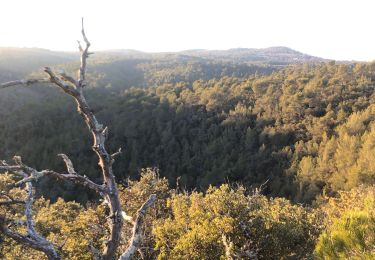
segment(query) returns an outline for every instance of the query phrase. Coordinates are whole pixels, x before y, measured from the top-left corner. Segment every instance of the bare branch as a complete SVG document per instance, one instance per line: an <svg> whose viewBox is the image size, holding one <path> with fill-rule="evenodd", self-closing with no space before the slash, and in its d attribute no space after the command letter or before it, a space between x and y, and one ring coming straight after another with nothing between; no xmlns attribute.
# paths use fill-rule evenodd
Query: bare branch
<svg viewBox="0 0 375 260"><path fill-rule="evenodd" d="M63 71L62 71L59 73L61 78L66 81L72 83L75 87L78 83L72 76L68 75Z"/></svg>
<svg viewBox="0 0 375 260"><path fill-rule="evenodd" d="M89 179L85 176L83 176L76 174L61 174L51 170L43 170L42 172L44 175L53 177L60 180L73 182L73 183L81 185L94 191L98 193L102 196L108 192L107 188L103 185L99 185L95 183Z"/></svg>
<svg viewBox="0 0 375 260"><path fill-rule="evenodd" d="M43 172L39 172L33 169L34 170L30 172L30 176L28 177L26 177L20 181L15 184L16 186L20 186L26 183L28 183L34 181L38 181L38 179L44 176L44 173Z"/></svg>
<svg viewBox="0 0 375 260"><path fill-rule="evenodd" d="M0 206L7 206L17 204L24 204L25 202L21 200L9 200L5 201L0 201Z"/></svg>
<svg viewBox="0 0 375 260"><path fill-rule="evenodd" d="M71 160L65 155L61 154L67 168L68 174L61 174L51 170L46 170L38 171L23 164L20 158L15 158L16 165L9 165L0 160L0 171L9 171L24 178L17 185L26 184L27 188L32 187L32 181L36 181L43 176L51 176L60 180L69 181L79 184L96 191L101 195L109 207L110 215L112 220L109 227L109 237L105 244L102 259L107 260L112 260L120 243L123 220L121 216L122 211L116 182L112 167L114 161L114 157L121 153L121 149L117 152L111 155L107 151L105 147L105 142L108 135L108 128L103 128L103 125L99 123L89 106L83 94L83 88L85 84L87 59L91 53L89 51L90 43L86 36L82 18L82 36L85 43L84 49L78 41L80 53L80 67L78 73L78 81L63 73L57 74L48 67L44 67L44 71L49 75L49 79L31 80L9 82L2 85L0 87L4 87L16 85L25 85L41 82L51 82L58 86L66 93L73 97L77 105L77 110L83 117L93 137L93 144L92 148L98 157L98 163L102 171L103 181L103 185L99 185L91 181L85 176L78 175L75 171ZM156 200L156 196L152 195L142 206L138 211L133 230L133 235L130 241L129 246L124 254L122 259L129 259L137 249L141 240L141 227L145 212ZM2 226L1 229L6 231L12 237L21 242L31 247L36 248L29 238L25 239L16 235L10 230ZM41 250L46 253L49 258L49 252ZM32 221L27 225L32 227ZM27 202L26 205L32 205ZM25 212L26 216L29 213Z"/></svg>
<svg viewBox="0 0 375 260"><path fill-rule="evenodd" d="M235 259L233 255L233 242L231 241L230 240L228 244L228 240L225 234L222 234L222 241L224 245L225 251L226 260L233 260Z"/></svg>
<svg viewBox="0 0 375 260"><path fill-rule="evenodd" d="M16 186L20 186L26 183L34 181L38 181L41 177L50 176L60 180L73 182L73 183L81 185L93 190L103 196L103 194L108 193L107 189L106 189L105 185L99 185L95 183L86 177L76 174L78 173L70 174L72 173L67 174L63 174L50 170L46 170L38 171L34 169L27 166L13 165L9 165L5 166L0 166L0 172L10 172L19 175L24 171L28 173L29 175L23 176L23 179L16 183Z"/></svg>
<svg viewBox="0 0 375 260"><path fill-rule="evenodd" d="M67 155L63 154L58 154L58 156L62 158L64 161L66 165L67 170L69 174L77 174L73 166L73 164L71 160L69 159Z"/></svg>
<svg viewBox="0 0 375 260"><path fill-rule="evenodd" d="M91 45L87 38L85 34L84 27L84 20L82 17L81 21L82 25L81 23L81 32L84 40L86 44L86 48L85 51L88 51L88 49L90 46Z"/></svg>
<svg viewBox="0 0 375 260"><path fill-rule="evenodd" d="M109 138L108 137L109 131L107 126L103 129L102 134L105 139Z"/></svg>
<svg viewBox="0 0 375 260"><path fill-rule="evenodd" d="M34 226L34 222L32 216L33 193L33 191L32 183L28 182L26 186L27 196L27 198L25 202L25 207L26 223L28 231L28 235L36 240L43 239L35 230Z"/></svg>
<svg viewBox="0 0 375 260"><path fill-rule="evenodd" d="M24 204L25 202L21 200L14 199L13 197L8 194L4 192L0 192L0 196L4 197L8 200L2 201L0 201L0 206L4 205L8 206L6 205L20 204Z"/></svg>
<svg viewBox="0 0 375 260"><path fill-rule="evenodd" d="M8 165L5 160L1 161L0 162L0 172L10 172L20 177L24 178L28 176L27 174L23 172L22 168L17 162L19 162L21 161L20 157L18 160L18 156L14 156L13 159L14 161L15 159L17 166Z"/></svg>
<svg viewBox="0 0 375 260"><path fill-rule="evenodd" d="M44 252L47 255L48 259L58 260L62 258L59 255L54 249L52 245L48 240L47 243L48 244L44 244L36 241L27 235L21 234L17 232L13 231L7 227L5 217L0 215L0 232L10 237L18 242L34 249L40 251Z"/></svg>
<svg viewBox="0 0 375 260"><path fill-rule="evenodd" d="M86 45L84 49L82 47L79 42L81 57L81 62L79 72L79 78L78 83L76 86L77 93L71 94L71 96L76 100L78 111L83 117L93 137L93 144L92 149L97 154L99 161L98 163L101 168L106 191L103 196L105 201L107 201L112 221L109 228L110 234L109 238L106 242L103 254L103 259L108 260L113 258L120 241L120 236L123 223L121 216L121 206L119 198L117 185L112 167L112 159L105 147L106 131L103 132L103 125L99 123L89 106L83 94L82 90L85 84L86 62L89 55L89 51L90 43L86 36L84 28L83 19L82 20L82 31L81 31L83 39Z"/></svg>
<svg viewBox="0 0 375 260"><path fill-rule="evenodd" d="M142 226L144 219L145 214L147 209L152 205L153 205L156 200L156 195L152 194L148 199L140 208L137 213L137 215L133 229L133 232L131 240L129 241L129 245L125 252L120 256L119 260L130 260L139 247L142 239Z"/></svg>
<svg viewBox="0 0 375 260"><path fill-rule="evenodd" d="M134 225L135 225L135 223L132 217L128 215L127 215L125 211L123 211L122 210L121 215L124 221L128 222Z"/></svg>
<svg viewBox="0 0 375 260"><path fill-rule="evenodd" d="M81 30L82 36L85 43L86 44L85 49L83 49L79 41L78 41L80 53L81 53L81 63L79 71L79 79L78 81L79 87L83 87L84 85L86 69L87 59L90 53L88 52L90 45L91 45L86 36L84 28L84 21L82 17L82 21Z"/></svg>
<svg viewBox="0 0 375 260"><path fill-rule="evenodd" d="M10 230L6 225L6 220L4 216L0 216L0 230L1 232L17 241L37 250L43 252L47 255L48 259L61 259L60 255L55 249L54 245L49 241L39 234L35 229L34 225L32 209L33 201L33 187L31 182L27 182L26 187L27 197L25 203L25 210L27 233L26 235Z"/></svg>
<svg viewBox="0 0 375 260"><path fill-rule="evenodd" d="M11 219L13 220L8 220L8 222L10 222L8 226L8 228L12 226L26 226L26 221L17 219L18 220L15 220Z"/></svg>
<svg viewBox="0 0 375 260"><path fill-rule="evenodd" d="M56 75L49 67L45 67L44 70L50 77L50 82L54 83L55 84L61 88L62 90L70 95L74 96L77 95L77 91L73 88L70 86L66 84L58 77Z"/></svg>
<svg viewBox="0 0 375 260"><path fill-rule="evenodd" d="M4 83L0 84L0 89L9 87L14 86L21 85L25 85L27 86L38 83L51 83L50 79L46 78L41 78L43 79L29 79L17 80L11 81Z"/></svg>
<svg viewBox="0 0 375 260"><path fill-rule="evenodd" d="M117 152L116 152L112 154L111 155L112 160L114 160L116 156L120 155L122 152L122 148L120 147Z"/></svg>
<svg viewBox="0 0 375 260"><path fill-rule="evenodd" d="M97 185L85 177L77 174L60 174L50 170L39 171L20 165L13 166L5 165L0 166L0 171L9 171L21 174L24 170L30 175L17 184L21 184L36 180L45 175L48 175L63 180L68 180L92 189L98 192L108 203L112 220L111 224L109 228L110 234L108 241L106 241L102 259L108 260L113 258L120 241L120 236L123 223L121 216L121 206L118 194L118 190L112 168L112 159L105 147L106 134L107 130L103 132L103 125L99 124L95 116L89 106L83 94L82 90L85 84L86 65L87 59L90 54L89 51L90 43L87 38L85 32L82 18L82 36L85 43L85 49L79 44L81 55L81 61L78 78L72 87L73 79L63 74L59 76L48 67L44 67L44 71L49 75L49 81L60 87L63 91L73 97L76 102L78 111L83 117L93 137L94 142L92 147L93 151L97 154L99 161L98 163L102 170L104 185Z"/></svg>
<svg viewBox="0 0 375 260"><path fill-rule="evenodd" d="M83 51L83 49L79 40L77 40L78 46L78 48L81 54Z"/></svg>
<svg viewBox="0 0 375 260"><path fill-rule="evenodd" d="M2 191L0 191L0 196L2 196L8 199L9 200L14 200L13 197L6 193Z"/></svg>

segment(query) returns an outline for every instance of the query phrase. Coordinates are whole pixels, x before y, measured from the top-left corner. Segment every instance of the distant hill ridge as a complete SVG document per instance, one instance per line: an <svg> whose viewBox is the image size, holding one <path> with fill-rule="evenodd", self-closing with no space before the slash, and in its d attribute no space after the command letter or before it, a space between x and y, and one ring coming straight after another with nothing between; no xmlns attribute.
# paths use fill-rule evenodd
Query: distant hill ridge
<svg viewBox="0 0 375 260"><path fill-rule="evenodd" d="M71 53L67 52L60 52L37 48L24 48L4 47L0 47L0 78L7 80L12 79L17 76L25 76L33 71L37 70L46 66L50 66L67 63L76 60L78 56L78 54Z"/></svg>
<svg viewBox="0 0 375 260"><path fill-rule="evenodd" d="M200 49L186 50L178 52L157 52L151 53L125 49L123 50L112 50L100 52L101 53L108 53L122 55L137 58L148 58L177 57L184 57L188 56L197 58L217 60L233 62L257 63L276 64L284 65L296 63L311 62L323 62L328 60L323 58L317 57L299 52L290 48L281 46L273 46L275 47L263 48L234 48L226 50L212 50Z"/></svg>
<svg viewBox="0 0 375 260"><path fill-rule="evenodd" d="M189 57L201 59L208 59L233 62L258 63L277 64L285 65L290 63L313 62L317 62L328 61L325 59L302 53L287 47L279 46L266 48L234 48L226 50L208 50L202 49L188 50L177 52L144 52L136 50L124 49L99 51L92 57L98 59L107 56L122 58L143 59L167 59L171 57L176 58L181 58L185 59ZM38 65L43 62L41 66L65 63L73 61L77 58L77 53L71 52L51 51L51 50L36 48L24 48L0 47L0 68L10 64L22 62L27 62L29 66Z"/></svg>
<svg viewBox="0 0 375 260"><path fill-rule="evenodd" d="M262 48L258 49L254 48L236 48L225 50L199 50L185 51L181 53L188 54L194 56L198 56L203 57L237 61L240 62L261 63L278 64L276 63L283 64L297 63L308 62L322 62L327 60L322 58L313 56L299 52L288 47L276 46L277 47Z"/></svg>

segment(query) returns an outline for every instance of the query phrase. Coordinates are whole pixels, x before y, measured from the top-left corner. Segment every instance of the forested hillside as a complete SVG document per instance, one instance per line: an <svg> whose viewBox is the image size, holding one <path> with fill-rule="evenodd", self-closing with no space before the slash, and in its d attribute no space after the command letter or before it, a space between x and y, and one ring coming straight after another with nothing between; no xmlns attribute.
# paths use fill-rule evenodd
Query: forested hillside
<svg viewBox="0 0 375 260"><path fill-rule="evenodd" d="M176 54L148 54L129 51L116 51L99 54L88 67L88 79L87 98L99 120L109 127L108 150L115 152L121 146L123 150L113 167L118 181L124 184L123 203L129 205L133 215L142 200L132 201L128 197L146 197L154 191L161 199L148 220L153 229L147 232L145 243L153 250L145 249L146 257L164 259L216 259L232 253L251 260L256 254L259 259L304 259L311 257L349 257L358 255L371 258L374 254L373 243L374 216L375 150L375 63L341 63L329 62L279 47L260 51L236 49L227 52L195 50ZM14 154L21 155L26 163L40 169L50 168L64 170L64 166L55 154L67 153L79 171L95 180L100 176L87 130L70 99L54 87L48 85L0 89L0 158L9 160ZM96 201L95 195L69 184L53 185L54 181L44 179L38 182L38 193L43 196L37 203L37 220L47 226L45 232L57 243L62 243L59 233L65 228L85 241L84 235L75 229L74 225L98 236L94 243L98 244L105 231L88 226L93 215L97 224L103 222L100 205L90 206L90 216L84 209L85 203ZM72 240L64 246L69 259L76 259L89 254L87 245L78 245ZM24 71L0 74L0 81L11 80L13 76L39 75L33 64ZM345 221L350 221L366 232L361 235L367 239L353 238L346 235ZM60 55L50 61L56 68L72 72L78 67L75 62L60 60ZM48 210L57 212L66 207L70 213L61 213L62 222L48 218ZM0 256L14 257L19 249L11 253L0 251ZM5 174L2 178L3 184L15 182ZM334 239L343 242L341 249L335 249ZM249 192L262 186L262 195ZM142 178L139 182L127 180L139 178L142 171ZM214 223L212 229L208 230L206 223ZM77 224L65 222L68 217ZM148 167L157 168L158 175ZM355 250L349 246L357 242ZM241 222L246 228L238 227Z"/></svg>
<svg viewBox="0 0 375 260"><path fill-rule="evenodd" d="M168 68L157 71L166 74L159 85L147 88L115 88L98 86L88 90L87 94L98 116L111 129L109 146L116 151L117 147L124 147L124 153L116 165L119 178L135 177L142 167L158 167L173 185L179 176L182 185L189 189L196 188L203 190L211 184L216 185L227 181L256 186L268 180L267 193L274 196L284 196L295 201L310 202L323 190L332 191L356 186L360 183L374 183L371 168L363 165L372 161L365 157L371 147L371 126L373 114L374 66L370 64L337 65L333 63L294 65L274 72L270 75L250 75L243 77L226 76L209 80L170 80L169 75L178 74L179 68ZM0 123L1 158L8 158L17 153L39 167L56 167L55 154L64 151L71 153L80 162L80 168L93 175L89 138L83 138L85 129L68 98L61 95L58 90L47 86L34 87L29 89L2 89L2 109L3 119ZM104 72L106 80L117 79L114 70ZM121 64L108 63L113 67L126 70ZM366 167L371 171L364 176L360 167ZM351 155L350 159L335 147L344 147L342 152Z"/></svg>

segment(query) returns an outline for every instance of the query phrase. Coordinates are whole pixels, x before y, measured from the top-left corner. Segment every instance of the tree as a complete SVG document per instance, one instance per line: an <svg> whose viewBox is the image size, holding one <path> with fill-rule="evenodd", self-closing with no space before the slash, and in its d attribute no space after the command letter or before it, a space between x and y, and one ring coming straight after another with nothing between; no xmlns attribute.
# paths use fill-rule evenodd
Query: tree
<svg viewBox="0 0 375 260"><path fill-rule="evenodd" d="M329 229L323 233L320 237L315 250L316 257L319 259L372 259L375 255L374 242L375 244L375 219L374 215L367 211L349 211L342 217L334 221L333 225L329 227Z"/></svg>
<svg viewBox="0 0 375 260"><path fill-rule="evenodd" d="M34 198L33 183L46 176L49 176L59 180L72 182L83 186L94 191L102 197L109 209L109 236L104 246L104 250L101 254L97 249L92 248L93 253L97 259L113 259L120 242L123 225L124 220L130 220L122 210L120 202L118 188L112 168L116 155L121 154L121 149L113 154L109 154L105 146L105 142L108 135L108 128L99 123L96 117L90 108L85 98L83 91L86 85L86 70L87 58L93 53L89 52L90 43L87 38L85 33L82 18L82 36L85 44L84 49L78 41L80 56L80 67L78 73L78 80L63 72L57 73L47 66L43 69L49 78L18 80L5 83L0 85L0 88L4 88L19 85L25 85L27 86L39 83L52 83L69 95L75 100L78 112L83 118L93 137L93 144L92 148L98 158L98 163L101 169L103 181L101 185L94 182L84 175L79 175L75 170L72 162L66 154L58 154L66 164L67 173L59 173L52 170L38 170L24 164L19 156L14 156L14 164L9 164L4 161L0 161L0 172L8 172L18 176L22 179L15 184L20 187L25 186L25 190L27 194L25 201L17 200L5 192L0 194L5 200L0 202L0 205L24 204L26 220L23 224L27 229L26 233L19 232L11 228L10 222L15 224L16 220L9 220L3 215L0 216L0 231L6 235L21 243L46 254L49 259L62 259L57 249L57 247L37 232L34 226L32 206ZM120 257L120 259L130 259L137 249L141 239L141 228L145 212L156 200L156 196L153 193L137 211L137 216L134 222L132 236L129 241L129 246Z"/></svg>
<svg viewBox="0 0 375 260"><path fill-rule="evenodd" d="M195 192L188 194L173 194L167 204L170 209L170 217L156 220L153 229L156 242L155 248L159 250L158 259L287 259L292 256L296 259L305 259L312 255L316 239L321 231L321 214L319 210L292 204L285 199L278 198L274 199L268 199L259 193L260 189L248 195L244 187L232 188L228 184L223 184L218 188L210 187L206 194Z"/></svg>
<svg viewBox="0 0 375 260"><path fill-rule="evenodd" d="M375 250L374 246L375 242L375 186L361 186L350 191L343 191L339 192L337 197L329 198L322 198L325 202L320 208L324 211L325 227L324 232L320 235L315 248L315 257L318 259L374 259L375 255Z"/></svg>

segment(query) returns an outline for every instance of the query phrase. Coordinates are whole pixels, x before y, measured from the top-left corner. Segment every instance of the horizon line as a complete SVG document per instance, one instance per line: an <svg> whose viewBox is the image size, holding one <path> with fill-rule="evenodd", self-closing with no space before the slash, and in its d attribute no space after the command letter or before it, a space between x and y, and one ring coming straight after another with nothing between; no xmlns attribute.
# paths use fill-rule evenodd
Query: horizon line
<svg viewBox="0 0 375 260"><path fill-rule="evenodd" d="M131 48L119 48L99 49L93 52L101 52L99 53L122 51L131 51L138 52L146 54L158 54L179 53L191 51L218 51L243 50L263 50L275 48L282 48L286 49L305 55L315 58L322 59L328 61L351 62L373 62L374 59L365 60L345 59L337 59L327 58L311 54L297 50L291 47L280 45L273 45L275 46L261 47L237 47L222 49L216 49L196 48L166 51L149 51ZM40 50L53 52L68 53L75 53L80 54L77 47L77 51L73 50L65 50L32 46L34 47L25 46L21 47L17 46L0 46L0 50L3 49L19 49Z"/></svg>

